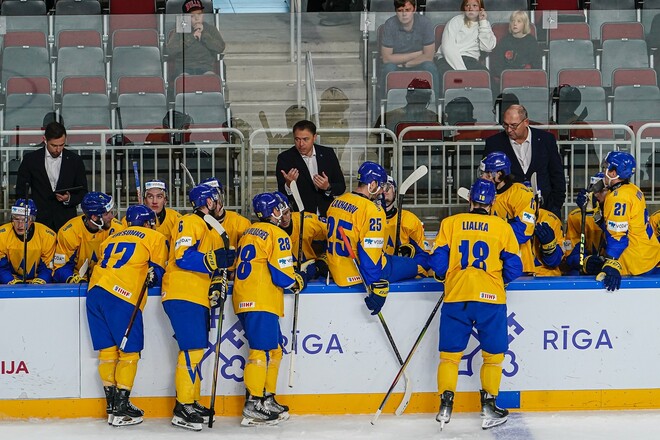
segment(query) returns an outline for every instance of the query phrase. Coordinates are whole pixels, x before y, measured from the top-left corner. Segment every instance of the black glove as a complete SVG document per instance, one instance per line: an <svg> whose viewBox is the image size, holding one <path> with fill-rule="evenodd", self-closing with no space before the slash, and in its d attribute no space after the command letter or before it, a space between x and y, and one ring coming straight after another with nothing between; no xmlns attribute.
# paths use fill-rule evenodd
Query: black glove
<svg viewBox="0 0 660 440"><path fill-rule="evenodd" d="M596 280L603 281L604 287L609 291L614 291L619 289L621 284L621 273L622 268L618 260L612 259L606 259L604 263L600 273L597 275Z"/></svg>
<svg viewBox="0 0 660 440"><path fill-rule="evenodd" d="M582 270L584 274L591 275L596 275L600 273L604 264L605 260L601 257L597 255L587 255L583 261Z"/></svg>
<svg viewBox="0 0 660 440"><path fill-rule="evenodd" d="M212 309L217 307L221 305L222 301L226 296L228 285L226 278L222 277L214 277L209 288L208 295L209 300L209 304Z"/></svg>
<svg viewBox="0 0 660 440"><path fill-rule="evenodd" d="M389 291L389 282L382 279L373 283L369 287L370 293L364 300L368 309L372 312L371 315L377 315L381 310L384 305L387 295Z"/></svg>
<svg viewBox="0 0 660 440"><path fill-rule="evenodd" d="M398 256L403 257L410 258L414 258L416 254L416 250L414 246L409 243L405 243L407 244L401 244L399 247L397 254Z"/></svg>
<svg viewBox="0 0 660 440"><path fill-rule="evenodd" d="M229 248L231 249L219 248L220 249L211 250L206 253L204 257L204 263L208 270L212 272L219 268L227 268L231 267L234 263L236 255L235 249Z"/></svg>
<svg viewBox="0 0 660 440"><path fill-rule="evenodd" d="M323 254L315 260L316 272L316 277L319 278L325 279L327 276L329 272L328 262L326 254Z"/></svg>

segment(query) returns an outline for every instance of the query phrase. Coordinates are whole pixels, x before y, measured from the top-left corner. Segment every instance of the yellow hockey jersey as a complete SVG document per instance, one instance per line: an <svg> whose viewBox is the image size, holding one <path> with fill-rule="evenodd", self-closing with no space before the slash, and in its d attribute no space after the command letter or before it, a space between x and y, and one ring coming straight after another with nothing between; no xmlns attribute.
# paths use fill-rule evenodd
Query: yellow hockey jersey
<svg viewBox="0 0 660 440"><path fill-rule="evenodd" d="M328 237L327 250L328 268L335 282L339 286L344 287L361 283L362 279L349 255L339 231L342 227L359 262L360 270L368 285L382 278L382 272L385 262L383 250L385 239L385 217L384 210L366 197L353 193L344 193L332 202L327 212Z"/></svg>
<svg viewBox="0 0 660 440"><path fill-rule="evenodd" d="M157 214L156 219L156 226L155 230L161 233L165 238L169 244L171 242L171 238L173 234L173 230L178 226L178 222L181 216L181 214L175 210L170 208L165 207L165 216L162 222ZM124 228L128 228L126 217L124 217L121 222Z"/></svg>
<svg viewBox="0 0 660 440"><path fill-rule="evenodd" d="M90 232L84 224L84 215L80 215L72 219L63 226L57 233L57 245L54 258L54 278L55 282L64 283L71 276L77 273L86 260L88 260L88 267L87 274L91 274L94 267L99 259L99 247L104 240L115 233L124 229L124 227L118 219L113 219L108 230L102 230L95 232Z"/></svg>
<svg viewBox="0 0 660 440"><path fill-rule="evenodd" d="M315 259L318 255L313 251L312 242L325 242L327 238L327 224L318 219L317 214L305 212L304 228L303 233L303 246L304 260ZM291 237L292 249L292 253L295 260L298 258L299 246L300 222L300 212L293 212L291 221L292 227Z"/></svg>
<svg viewBox="0 0 660 440"><path fill-rule="evenodd" d="M209 307L208 292L212 276L204 263L204 256L209 251L223 247L223 242L219 234L208 225L199 213L192 213L182 216L173 236L173 242L162 285L162 300L183 300Z"/></svg>
<svg viewBox="0 0 660 440"><path fill-rule="evenodd" d="M535 271L535 276L561 276L562 274L559 265L561 262L561 258L558 253L556 260L557 266L553 268L549 267L544 263L541 249L541 245L537 238L532 238L533 243ZM549 224L555 235L556 244L561 253L562 257L564 253L562 246L563 246L564 240L561 220L553 213L544 209L539 209L539 214L538 223L544 222Z"/></svg>
<svg viewBox="0 0 660 440"><path fill-rule="evenodd" d="M603 232L601 228L596 224L592 213L587 213L585 220L585 254L599 254L602 246ZM580 245L581 225L581 210L577 208L569 213L567 221L567 228L565 238L565 247L568 253Z"/></svg>
<svg viewBox="0 0 660 440"><path fill-rule="evenodd" d="M35 222L28 234L27 257L26 266L27 270L26 280L39 278L47 282L52 282L52 264L56 243L56 235L51 229L40 223ZM0 283L4 284L16 278L22 279L23 273L24 243L22 237L18 237L14 231L11 222L0 226Z"/></svg>
<svg viewBox="0 0 660 440"><path fill-rule="evenodd" d="M658 240L660 240L660 210L658 210L653 213L649 218L649 222L651 225Z"/></svg>
<svg viewBox="0 0 660 440"><path fill-rule="evenodd" d="M414 214L407 210L402 210L401 217L400 244L406 244L414 241L421 249L425 249L424 226L420 219ZM385 241L384 252L390 255L394 254L396 235L397 217L396 215L390 218L386 218Z"/></svg>
<svg viewBox="0 0 660 440"><path fill-rule="evenodd" d="M274 224L266 222L257 222L247 229L240 241L232 297L235 314L247 312L263 311L272 313L284 317L284 308L283 289L288 288L294 284L294 263L290 238L284 230Z"/></svg>
<svg viewBox="0 0 660 440"><path fill-rule="evenodd" d="M535 215L536 207L533 190L520 183L515 183L497 190L495 201L491 209L491 214L499 217L507 221L513 229L520 247L520 254L523 265L523 271L526 273L534 273L535 269L531 238L532 238L536 221Z"/></svg>
<svg viewBox="0 0 660 440"><path fill-rule="evenodd" d="M132 226L111 236L102 243L100 249L101 260L96 266L92 274L88 288L99 286L117 297L134 305L136 304L150 266L154 267L156 275L156 280L161 280L168 255L168 251L163 235L158 231L139 226ZM143 309L146 302L146 296L139 307Z"/></svg>
<svg viewBox="0 0 660 440"><path fill-rule="evenodd" d="M603 206L603 216L605 223L606 256L618 259L622 267L621 275L639 275L647 272L656 266L660 260L660 244L654 235L653 230L648 220L649 218L643 193L637 186L631 183L626 183L608 192L605 198Z"/></svg>
<svg viewBox="0 0 660 440"><path fill-rule="evenodd" d="M250 220L235 212L225 210L226 214L225 217L221 223L223 227L226 231L229 238L230 247L237 248L240 239L243 234L251 225ZM236 262L229 270L234 271L236 267Z"/></svg>
<svg viewBox="0 0 660 440"><path fill-rule="evenodd" d="M431 267L439 278L445 277L445 302L476 301L497 304L506 304L505 285L521 275L522 265L519 255L519 246L513 231L505 221L495 216L471 213L462 213L445 218L440 225L440 229L434 244L430 261Z"/></svg>

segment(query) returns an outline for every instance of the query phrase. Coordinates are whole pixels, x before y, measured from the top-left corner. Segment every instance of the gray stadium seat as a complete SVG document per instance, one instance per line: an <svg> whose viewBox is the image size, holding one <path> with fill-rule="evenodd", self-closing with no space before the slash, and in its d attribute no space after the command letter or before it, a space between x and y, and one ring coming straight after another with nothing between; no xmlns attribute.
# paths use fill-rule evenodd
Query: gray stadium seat
<svg viewBox="0 0 660 440"><path fill-rule="evenodd" d="M201 92L197 93L180 93L175 96L175 110L186 113L192 117L193 121L197 124L216 124L221 125L227 121L227 116L223 94L219 92Z"/></svg>
<svg viewBox="0 0 660 440"><path fill-rule="evenodd" d="M59 49L58 56L56 74L57 90L60 94L63 79L69 76L101 76L105 77L105 56L102 47L64 47Z"/></svg>
<svg viewBox="0 0 660 440"><path fill-rule="evenodd" d="M616 124L626 124L630 121L643 119L654 120L660 120L660 89L656 86L642 85L640 86L619 86L614 90L613 111L612 122Z"/></svg>
<svg viewBox="0 0 660 440"><path fill-rule="evenodd" d="M527 110L529 119L532 121L540 123L547 123L549 120L549 93L547 87L538 87L509 87L502 90L502 93L510 93L515 94L519 101Z"/></svg>
<svg viewBox="0 0 660 440"><path fill-rule="evenodd" d="M111 82L113 90L116 90L119 79L124 76L163 76L163 72L160 52L158 47L118 47L113 50L113 56L111 64Z"/></svg>
<svg viewBox="0 0 660 440"><path fill-rule="evenodd" d="M493 101L492 96L492 92L490 88L452 88L445 91L444 100L445 105L458 97L464 97L470 100L474 108L474 118L480 123L495 122L494 115L492 111Z"/></svg>
<svg viewBox="0 0 660 440"><path fill-rule="evenodd" d="M591 0L590 7L588 14L588 21L591 28L591 40L601 40L601 24L609 22L633 22L637 19L635 7L635 0Z"/></svg>
<svg viewBox="0 0 660 440"><path fill-rule="evenodd" d="M603 84L604 87L610 87L612 83L612 74L615 69L620 68L649 68L649 62L646 40L629 40L623 39L621 40L607 40L603 42L602 49L602 57L601 68Z"/></svg>
<svg viewBox="0 0 660 440"><path fill-rule="evenodd" d="M589 40L554 40L549 42L548 65L549 87L553 88L557 86L558 74L560 70L570 68L595 68L595 60L593 50L593 43Z"/></svg>

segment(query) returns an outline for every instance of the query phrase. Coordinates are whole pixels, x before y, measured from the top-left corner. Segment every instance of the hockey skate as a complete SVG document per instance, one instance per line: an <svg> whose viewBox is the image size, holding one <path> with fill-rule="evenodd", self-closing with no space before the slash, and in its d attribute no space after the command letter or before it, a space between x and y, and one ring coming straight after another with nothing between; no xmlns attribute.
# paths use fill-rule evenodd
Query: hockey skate
<svg viewBox="0 0 660 440"><path fill-rule="evenodd" d="M204 420L203 416L196 411L193 404L182 404L177 399L171 422L174 426L176 426L195 431L201 431Z"/></svg>
<svg viewBox="0 0 660 440"><path fill-rule="evenodd" d="M275 395L271 393L264 393L264 406L272 412L277 414L280 421L285 421L289 419L289 406L281 404L275 400Z"/></svg>
<svg viewBox="0 0 660 440"><path fill-rule="evenodd" d="M506 422L508 418L509 410L497 407L495 402L496 398L483 390L480 389L482 410L481 412L482 424L482 429L488 429L502 424Z"/></svg>
<svg viewBox="0 0 660 440"><path fill-rule="evenodd" d="M109 425L112 425L113 418L114 402L114 395L116 391L116 386L103 386L106 400L106 406L107 420Z"/></svg>
<svg viewBox="0 0 660 440"><path fill-rule="evenodd" d="M122 389L117 389L114 395L114 402L112 426L118 427L138 424L142 422L144 413L143 411L132 404L129 399L130 390Z"/></svg>
<svg viewBox="0 0 660 440"><path fill-rule="evenodd" d="M257 397L247 394L246 401L243 410L243 418L241 422L242 427L243 426L276 425L280 422L278 414L265 407L263 397Z"/></svg>
<svg viewBox="0 0 660 440"><path fill-rule="evenodd" d="M208 424L211 416L214 416L214 413L208 408L204 406L200 403L197 401L195 401L192 406L195 411L198 414L203 418L205 424ZM212 420L215 421L215 416Z"/></svg>
<svg viewBox="0 0 660 440"><path fill-rule="evenodd" d="M444 425L450 421L453 408L454 393L452 391L446 390L442 393L441 398L440 408L435 420L441 423L440 429L444 429Z"/></svg>

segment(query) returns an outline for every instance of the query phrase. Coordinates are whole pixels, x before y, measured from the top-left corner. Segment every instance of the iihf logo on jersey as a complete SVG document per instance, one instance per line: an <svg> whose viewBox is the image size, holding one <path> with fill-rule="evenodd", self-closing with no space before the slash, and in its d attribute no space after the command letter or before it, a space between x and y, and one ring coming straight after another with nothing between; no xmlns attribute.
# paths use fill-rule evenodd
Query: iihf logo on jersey
<svg viewBox="0 0 660 440"><path fill-rule="evenodd" d="M224 325L221 341L222 348L219 355L220 363L219 373L223 378L237 382L243 382L243 374L247 359L247 341L245 337L243 327L238 319L227 329ZM301 334L299 330L297 341L297 353L306 355L343 354L344 350L337 334L323 335L312 333ZM200 364L200 372L206 360L212 363L215 352L215 335L210 335L207 348ZM211 318L212 328L216 328L219 321L219 309L213 309ZM291 343L287 337L283 335L283 355L287 355L291 347ZM225 315L225 323L228 316Z"/></svg>
<svg viewBox="0 0 660 440"><path fill-rule="evenodd" d="M505 377L512 377L516 375L519 369L515 352L511 350L511 345L515 338L522 333L525 329L516 319L516 313L510 312L507 318L509 350L505 351L505 360L503 364L502 372ZM480 354L481 348L476 332L473 328L468 348L462 358L462 361L465 361L465 368L459 369L459 375L473 376L474 372L474 364L475 356ZM476 346L472 350L468 352L469 348L473 345L472 340L476 341ZM463 366L463 362L461 362L461 367Z"/></svg>

